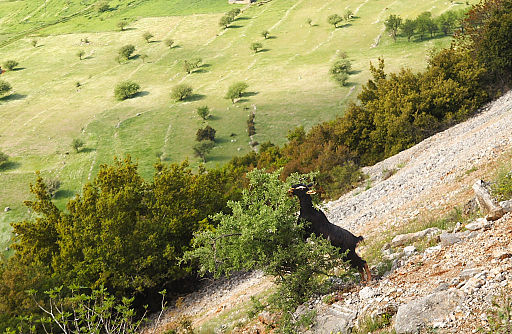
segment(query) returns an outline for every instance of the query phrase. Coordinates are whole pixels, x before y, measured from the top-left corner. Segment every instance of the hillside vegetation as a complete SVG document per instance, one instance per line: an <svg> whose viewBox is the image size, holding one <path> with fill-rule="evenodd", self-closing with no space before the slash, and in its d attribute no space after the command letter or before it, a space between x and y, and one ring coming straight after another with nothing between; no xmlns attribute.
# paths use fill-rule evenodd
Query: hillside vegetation
<svg viewBox="0 0 512 334"><path fill-rule="evenodd" d="M60 179L60 189L54 198L61 208L69 198L97 173L101 164L128 153L138 161L142 176L151 178L156 160L176 162L189 158L193 167L203 160L194 153L195 133L207 123L217 131L215 145L206 160L209 167L227 162L233 156L251 152L249 141L263 143L269 140L277 144L285 143L288 130L302 125L307 130L317 123L335 118L354 97L369 76L368 64L381 56L385 57L387 69L396 70L405 64L416 70L425 67L427 50L447 45L451 39L439 33L432 39L426 39L400 37L395 43L384 31L384 21L390 13L396 13L405 18L414 18L424 11L431 11L434 18L449 9L465 8L465 4L428 1L411 6L406 1L350 1L346 3L335 1L287 0L273 1L246 9L226 30L219 27L218 21L230 7L223 1L174 1L171 6L167 1L110 1L108 11L98 13L97 3L84 4L78 1L0 2L0 9L3 14L1 28L6 38L18 33L20 38L1 48L2 60L17 60L18 68L1 74L13 87L11 94L0 101L0 150L9 155L9 162L0 174L0 207L11 207L9 214L0 216L1 230L8 232L7 223L27 216L21 202L29 197L28 186L34 179L34 171L40 170L43 176ZM340 86L329 77L329 69L340 53L346 53L353 67L346 86ZM119 101L114 98L114 86L128 79L140 85L140 92L131 99ZM249 86L242 99L233 104L225 95L230 85L241 80ZM182 102L175 102L170 91L178 84L188 84L193 90L193 96ZM353 18L336 29L326 21L332 13L344 14L348 8L353 12ZM132 59L116 61L119 49L128 44L135 45ZM189 74L183 69L183 62L201 57L201 66ZM255 112L255 134L249 139L246 124L250 112ZM196 115L196 109L205 105L210 108L212 117L204 121ZM46 26L54 20L85 10L91 5L90 12L78 15L65 22ZM70 144L77 138L85 143L79 154L74 154ZM264 47L256 53L249 49L253 42L260 42ZM149 44L142 38L145 31L154 35ZM122 32L116 25L122 21L129 23ZM164 42L169 39L175 41L171 49ZM263 30L269 30L268 39L260 35ZM9 235L2 232L4 246Z"/></svg>

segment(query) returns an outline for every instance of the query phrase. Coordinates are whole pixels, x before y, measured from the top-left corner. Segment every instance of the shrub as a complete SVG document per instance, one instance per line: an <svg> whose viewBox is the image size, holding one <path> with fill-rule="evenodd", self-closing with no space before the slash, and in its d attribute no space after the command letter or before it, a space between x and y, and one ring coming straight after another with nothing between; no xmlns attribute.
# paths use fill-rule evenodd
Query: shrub
<svg viewBox="0 0 512 334"><path fill-rule="evenodd" d="M119 56L123 58L129 60L135 50L135 46L130 44L124 46L119 49Z"/></svg>
<svg viewBox="0 0 512 334"><path fill-rule="evenodd" d="M306 20L306 23L310 26L312 26L312 19L308 17Z"/></svg>
<svg viewBox="0 0 512 334"><path fill-rule="evenodd" d="M259 52L257 51L263 47L263 45L262 44L258 42L255 42L251 44L250 49L256 53Z"/></svg>
<svg viewBox="0 0 512 334"><path fill-rule="evenodd" d="M4 97L12 90L12 86L7 82L3 80L0 80L0 98Z"/></svg>
<svg viewBox="0 0 512 334"><path fill-rule="evenodd" d="M196 141L203 141L205 140L214 141L215 139L216 130L210 126L208 124L205 128L201 128L197 130L196 135Z"/></svg>
<svg viewBox="0 0 512 334"><path fill-rule="evenodd" d="M1 166L8 162L9 156L6 154L0 151L0 167L3 167Z"/></svg>
<svg viewBox="0 0 512 334"><path fill-rule="evenodd" d="M85 51L83 50L79 50L76 55L78 56L81 61L83 59L81 58L85 55Z"/></svg>
<svg viewBox="0 0 512 334"><path fill-rule="evenodd" d="M8 60L3 63L3 66L6 70L11 71L15 69L19 64L17 61L13 60Z"/></svg>
<svg viewBox="0 0 512 334"><path fill-rule="evenodd" d="M208 140L203 140L193 146L193 149L195 156L199 157L204 161L202 162L206 162L206 157L211 150L215 145L216 144L212 141Z"/></svg>
<svg viewBox="0 0 512 334"><path fill-rule="evenodd" d="M140 85L132 81L128 80L117 84L114 90L114 95L117 100L121 101L126 99L131 98L135 95L140 91Z"/></svg>
<svg viewBox="0 0 512 334"><path fill-rule="evenodd" d="M150 42L151 38L155 37L149 32L145 32L142 37L143 37L144 40L148 43Z"/></svg>
<svg viewBox="0 0 512 334"><path fill-rule="evenodd" d="M349 76L349 73L351 69L351 64L349 60L345 58L336 61L331 67L329 71L329 75L330 74L332 79L337 82L340 86L345 86Z"/></svg>
<svg viewBox="0 0 512 334"><path fill-rule="evenodd" d="M227 28L229 25L233 20L233 19L225 15L226 16L221 17L220 22L219 20L219 25L222 27Z"/></svg>
<svg viewBox="0 0 512 334"><path fill-rule="evenodd" d="M79 138L74 138L72 141L71 145L73 149L74 149L76 153L79 153L81 149L85 144L84 141Z"/></svg>
<svg viewBox="0 0 512 334"><path fill-rule="evenodd" d="M173 87L173 88L171 92L171 97L176 101L182 101L188 98L188 97L192 96L193 92L193 88L186 84L180 84Z"/></svg>
<svg viewBox="0 0 512 334"><path fill-rule="evenodd" d="M52 198L54 198L61 185L61 183L59 179L57 178L45 178L43 182L45 183L47 190L49 194Z"/></svg>
<svg viewBox="0 0 512 334"><path fill-rule="evenodd" d="M244 82L238 82L233 84L229 87L225 97L226 99L230 99L234 104L237 99L241 98L247 89L248 88L248 84Z"/></svg>
<svg viewBox="0 0 512 334"><path fill-rule="evenodd" d="M34 47L36 47L38 43L38 41L34 39L31 41L31 45Z"/></svg>
<svg viewBox="0 0 512 334"><path fill-rule="evenodd" d="M171 49L172 49L172 48L174 44L174 40L170 39L166 39L165 41L165 45Z"/></svg>
<svg viewBox="0 0 512 334"><path fill-rule="evenodd" d="M97 6L97 12L100 13L106 12L110 10L110 7L108 3L99 3Z"/></svg>
<svg viewBox="0 0 512 334"><path fill-rule="evenodd" d="M198 107L196 110L197 114L204 120L208 119L210 116L210 111L209 107L205 105L205 106Z"/></svg>
<svg viewBox="0 0 512 334"><path fill-rule="evenodd" d="M189 74L200 67L202 60L201 58L194 58L190 60L184 60L183 63L183 68L187 74Z"/></svg>
<svg viewBox="0 0 512 334"><path fill-rule="evenodd" d="M128 24L128 22L123 20L123 21L118 22L117 25L117 27L121 30L119 31L123 31Z"/></svg>
<svg viewBox="0 0 512 334"><path fill-rule="evenodd" d="M508 200L512 198L512 171L508 168L502 167L499 168L493 184L491 188L493 194L499 201Z"/></svg>
<svg viewBox="0 0 512 334"><path fill-rule="evenodd" d="M268 30L265 30L261 32L261 36L265 38L266 39L269 37L270 33Z"/></svg>
<svg viewBox="0 0 512 334"><path fill-rule="evenodd" d="M334 26L334 28L337 28L338 24L342 22L343 20L343 18L337 14L333 14L328 17L328 23Z"/></svg>

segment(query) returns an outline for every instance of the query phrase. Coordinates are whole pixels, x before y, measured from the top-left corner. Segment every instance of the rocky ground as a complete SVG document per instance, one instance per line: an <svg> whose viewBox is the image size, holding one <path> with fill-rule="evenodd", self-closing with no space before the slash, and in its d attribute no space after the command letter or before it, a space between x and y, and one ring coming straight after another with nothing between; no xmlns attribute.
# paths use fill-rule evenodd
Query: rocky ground
<svg viewBox="0 0 512 334"><path fill-rule="evenodd" d="M443 231L430 228L416 239L391 242L381 250L383 257L393 264L391 271L367 286L353 285L336 295L331 305L325 304L323 296L305 307L316 308L318 312L318 324L309 332L318 333L346 333L368 316L390 314L393 327L397 333L415 333L421 331L441 333L473 333L488 326L487 319L495 296L512 291L512 216L508 214L498 220L489 223L482 218L456 224L455 230ZM367 244L358 249L363 254L379 240L402 233L405 229L421 220L441 216L457 207L462 208L474 195L472 185L479 179L491 179L500 161L510 161L512 142L512 91L487 106L477 116L423 141L419 144L364 170L370 176L367 184L324 206L330 221L364 236ZM197 328L226 310L247 302L252 294L260 293L271 286L271 280L257 273L207 287L200 293L185 297L181 307L172 309L166 316L165 324L183 314L191 316L193 326ZM428 247L419 252L413 244L417 240L425 240ZM220 325L209 331L222 332L224 328Z"/></svg>

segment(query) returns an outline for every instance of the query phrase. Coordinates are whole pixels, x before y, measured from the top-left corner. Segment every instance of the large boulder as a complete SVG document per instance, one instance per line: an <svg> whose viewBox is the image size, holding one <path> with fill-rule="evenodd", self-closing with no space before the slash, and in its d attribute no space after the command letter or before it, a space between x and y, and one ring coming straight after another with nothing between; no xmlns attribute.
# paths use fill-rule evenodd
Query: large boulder
<svg viewBox="0 0 512 334"><path fill-rule="evenodd" d="M434 293L400 306L396 315L395 330L397 334L419 333L421 329L444 321L449 313L455 309L463 299L463 293L455 288Z"/></svg>
<svg viewBox="0 0 512 334"><path fill-rule="evenodd" d="M502 217L505 213L505 211L491 195L489 189L489 183L487 183L482 180L477 180L472 187L475 193L478 204L482 213L486 214L486 219L492 221L496 220Z"/></svg>
<svg viewBox="0 0 512 334"><path fill-rule="evenodd" d="M441 231L437 228L433 227L424 230L412 233L404 234L399 235L395 236L391 242L391 247L396 247L411 243L421 239L425 237L429 237L434 235L440 232Z"/></svg>

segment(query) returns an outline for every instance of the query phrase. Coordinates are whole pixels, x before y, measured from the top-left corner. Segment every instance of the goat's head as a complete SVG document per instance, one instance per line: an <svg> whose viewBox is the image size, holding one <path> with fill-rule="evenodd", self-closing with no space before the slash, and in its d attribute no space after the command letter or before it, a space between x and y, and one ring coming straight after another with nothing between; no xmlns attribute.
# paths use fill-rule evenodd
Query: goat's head
<svg viewBox="0 0 512 334"><path fill-rule="evenodd" d="M294 195L300 197L306 196L307 195L311 195L316 193L317 192L310 188L313 186L313 183L307 185L305 184L299 183L301 184L296 184L292 185L290 189L288 191L289 196Z"/></svg>

